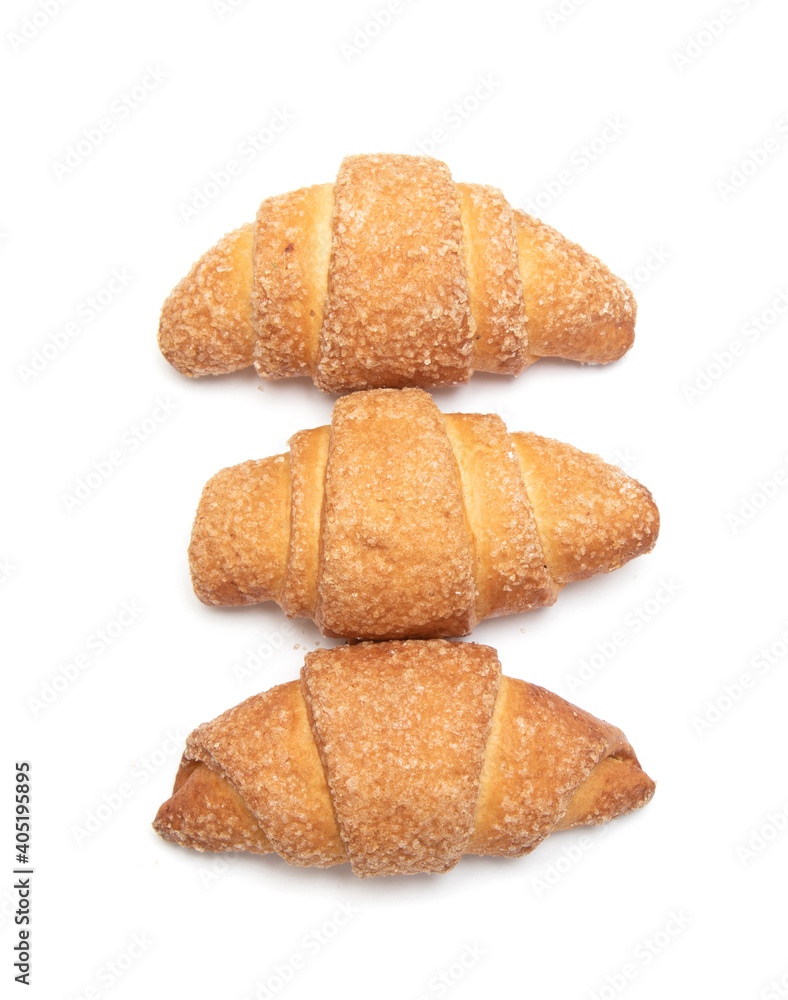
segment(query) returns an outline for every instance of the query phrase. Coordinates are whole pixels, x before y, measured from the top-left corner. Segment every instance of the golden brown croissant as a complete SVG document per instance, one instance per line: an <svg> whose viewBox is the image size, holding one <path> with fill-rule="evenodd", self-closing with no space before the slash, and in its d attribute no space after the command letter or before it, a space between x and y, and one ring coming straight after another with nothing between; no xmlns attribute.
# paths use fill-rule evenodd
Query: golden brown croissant
<svg viewBox="0 0 788 1000"><path fill-rule="evenodd" d="M158 341L165 356L179 371L191 376L223 373L253 365L263 378L310 376L322 390L334 392L379 387L434 386L466 382L474 369L514 375L544 355L602 364L619 358L633 343L636 306L629 287L596 259L546 225L511 206L497 189L473 184L455 184L445 163L428 157L400 155L349 156L341 164L336 183L308 187L263 201L255 222L228 234L199 260L163 304Z"/></svg>
<svg viewBox="0 0 788 1000"><path fill-rule="evenodd" d="M659 514L648 490L616 468L570 446L532 434L508 433L499 416L442 413L427 393L419 389L383 389L349 395L336 401L331 426L298 432L291 438L289 453L224 469L206 484L195 519L189 553L194 589L204 604L243 605L275 600L289 616L311 617L325 634L338 637L380 639L457 636L469 633L479 619L552 604L564 584L609 571L652 548L658 534Z"/></svg>
<svg viewBox="0 0 788 1000"><path fill-rule="evenodd" d="M464 853L516 857L528 853L553 831L605 822L649 802L655 788L622 732L538 686L503 676L494 648L481 645L434 640L359 644L308 653L301 678L252 697L189 735L171 798L160 807L153 826L163 838L199 850L277 853L292 865L329 866L349 861L356 876L448 871Z"/></svg>

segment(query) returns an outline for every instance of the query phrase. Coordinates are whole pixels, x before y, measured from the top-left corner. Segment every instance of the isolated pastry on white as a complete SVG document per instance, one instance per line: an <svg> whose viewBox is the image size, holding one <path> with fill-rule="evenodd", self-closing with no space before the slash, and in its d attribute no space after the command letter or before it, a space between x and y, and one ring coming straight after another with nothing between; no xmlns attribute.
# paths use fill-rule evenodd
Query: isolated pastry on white
<svg viewBox="0 0 788 1000"><path fill-rule="evenodd" d="M448 871L465 854L520 856L532 851L549 833L582 825L603 823L648 803L655 789L622 732L538 686L503 676L494 649L477 644L436 640L358 644L309 653L299 679L252 697L189 735L171 798L160 807L153 826L163 838L196 850L277 853L292 865L325 867L349 861L355 874L362 876Z"/></svg>
<svg viewBox="0 0 788 1000"><path fill-rule="evenodd" d="M194 589L205 604L244 605L276 600L289 616L312 618L325 634L337 637L374 639L450 637L468 634L480 619L552 604L565 584L610 571L654 547L660 516L649 491L617 468L568 445L532 434L509 433L499 416L442 413L426 391L415 389L358 392L336 400L331 426L298 432L290 440L290 453L247 462L221 471L205 486L195 518L189 552Z"/></svg>
<svg viewBox="0 0 788 1000"><path fill-rule="evenodd" d="M167 360L187 376L219 374L251 366L264 378L311 377L320 388L332 392L382 387L428 387L466 382L474 370L516 375L542 356L605 364L622 356L632 345L636 312L634 297L626 284L598 260L542 222L512 207L497 189L475 184L455 184L445 163L425 156L381 154L349 156L341 164L336 182L304 188L262 201L256 220L227 235L198 261L165 301L161 316L158 344Z"/></svg>

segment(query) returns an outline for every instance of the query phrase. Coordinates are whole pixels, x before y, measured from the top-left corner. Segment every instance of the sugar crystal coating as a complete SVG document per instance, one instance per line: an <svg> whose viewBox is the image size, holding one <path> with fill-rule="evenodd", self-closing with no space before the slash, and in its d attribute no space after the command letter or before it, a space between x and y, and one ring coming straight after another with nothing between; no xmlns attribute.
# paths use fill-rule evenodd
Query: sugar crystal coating
<svg viewBox="0 0 788 1000"><path fill-rule="evenodd" d="M602 262L537 219L511 207L499 190L487 186L454 183L446 165L429 157L377 154L347 157L340 166L336 183L317 185L269 198L260 205L255 223L228 235L202 257L164 303L159 332L160 349L174 366L187 375L217 374L254 364L262 378L308 375L324 390L335 392L381 387L454 385L468 380L473 369L515 375L544 355L602 364L619 358L633 343L636 309L632 292Z"/></svg>
<svg viewBox="0 0 788 1000"><path fill-rule="evenodd" d="M358 639L431 638L466 635L482 617L514 613L552 604L565 584L613 570L654 547L659 528L659 513L649 491L617 468L571 446L533 434L512 433L493 415L443 414L425 391L382 389L346 396L337 402L331 427L302 432L292 439L290 455L226 469L207 484L195 519L190 554L195 590L205 603L227 605L277 600L289 614L313 618L326 635Z"/></svg>
<svg viewBox="0 0 788 1000"><path fill-rule="evenodd" d="M252 697L190 734L171 797L160 807L153 826L164 839L199 850L278 853L290 864L326 867L348 861L359 876L447 871L466 853L518 856L531 850L553 830L604 822L647 803L655 789L621 731L537 686L502 676L494 649L472 643L410 640L352 645L308 653L300 679Z"/></svg>

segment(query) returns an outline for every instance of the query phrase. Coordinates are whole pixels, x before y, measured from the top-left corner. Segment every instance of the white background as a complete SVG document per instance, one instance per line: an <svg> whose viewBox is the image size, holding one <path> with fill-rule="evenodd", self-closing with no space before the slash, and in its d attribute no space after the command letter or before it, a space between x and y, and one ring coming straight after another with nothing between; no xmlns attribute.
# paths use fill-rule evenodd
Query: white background
<svg viewBox="0 0 788 1000"><path fill-rule="evenodd" d="M785 531L788 463L785 405L785 340L786 264L786 9L782 1L602 0L560 4L405 0L364 48L362 34L379 3L240 3L71 0L21 45L16 38L39 6L16 0L3 6L2 242L5 362L0 379L6 459L0 546L5 678L0 900L2 989L23 990L12 981L13 760L33 762L33 997L243 997L328 995L389 998L507 996L550 998L709 996L742 1000L788 995L785 895L788 825ZM184 735L253 692L294 677L319 633L300 620L287 635L279 608L207 609L190 591L185 549L201 487L220 467L279 452L295 430L328 422L333 401L304 380L261 384L251 372L191 382L168 367L155 348L159 308L173 285L224 232L252 218L262 197L333 179L341 158L350 152L413 151L438 127L446 134L434 150L459 180L493 184L524 209L541 193L539 215L635 283L639 309L635 347L622 361L603 368L542 361L517 380L483 375L436 397L442 409L501 413L511 428L554 436L618 462L652 490L663 515L656 551L609 576L569 587L549 610L482 623L472 638L497 646L506 672L547 686L624 729L659 788L650 806L603 829L557 834L524 860L466 858L446 876L357 881L347 869L297 870L275 858L234 858L229 866L159 841L149 824L171 785ZM294 120L189 222L182 209L279 109ZM117 448L124 461L88 499L68 512L63 496ZM67 150L108 116L113 127L76 167L58 178ZM111 646L98 654L96 632L114 622L124 601L144 610ZM136 450L123 444L161 399L177 407ZM86 302L110 281L114 268L129 274L128 285L90 322ZM72 321L79 330L36 374L26 372L38 352ZM37 703L80 653L88 663L48 706ZM112 113L113 103L145 80L153 88L133 113ZM355 913L323 946L315 936L341 903ZM88 837L80 834L107 796L120 807ZM233 670L262 644L261 668L240 681ZM614 142L596 141L593 163L581 149L603 134L607 118L619 124ZM593 655L603 665L582 685L570 681ZM599 651L621 630L627 641L607 660ZM476 108L470 98L482 78L492 82ZM747 670L754 686L725 692ZM572 182L556 195L555 178L566 169ZM294 953L306 967L288 975Z"/></svg>

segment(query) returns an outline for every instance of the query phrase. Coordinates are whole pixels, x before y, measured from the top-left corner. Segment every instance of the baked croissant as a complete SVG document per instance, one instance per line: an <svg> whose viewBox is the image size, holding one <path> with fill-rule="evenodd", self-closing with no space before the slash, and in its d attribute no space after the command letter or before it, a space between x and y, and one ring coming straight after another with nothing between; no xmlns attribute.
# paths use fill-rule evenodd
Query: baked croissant
<svg viewBox="0 0 788 1000"><path fill-rule="evenodd" d="M474 370L516 375L543 355L603 364L621 357L633 342L636 307L630 288L599 261L549 227L511 206L496 188L453 182L447 165L428 156L364 155L345 158L335 183L308 187L263 201L254 222L228 234L196 263L164 303L159 330L159 346L169 362L186 375L220 374L253 365L262 378L310 376L321 389L332 392L381 387L429 387L466 382Z"/></svg>
<svg viewBox="0 0 788 1000"><path fill-rule="evenodd" d="M290 452L222 470L205 486L195 518L189 552L193 584L198 597L208 605L244 605L275 600L289 616L311 617L326 636L369 639L426 638L467 635L480 619L552 604L565 583L608 572L652 548L658 534L659 514L648 490L617 468L565 444L532 434L510 433L496 415L443 414L425 391L383 389L348 395L336 401L331 426L298 432L290 440Z"/></svg>
<svg viewBox="0 0 788 1000"><path fill-rule="evenodd" d="M160 807L153 826L163 838L197 850L277 853L292 865L327 867L349 861L356 876L447 872L465 854L520 856L530 852L553 831L606 822L648 802L655 788L622 732L542 688L502 675L495 650L487 646L434 640L359 644L309 653L299 679L252 697L189 735L171 798Z"/></svg>

